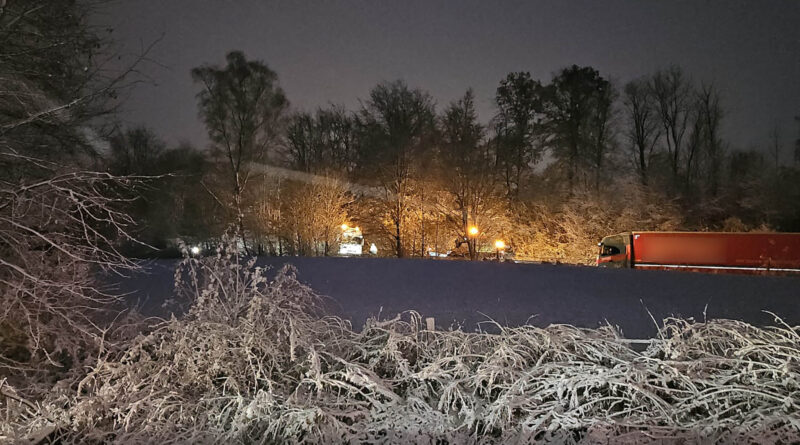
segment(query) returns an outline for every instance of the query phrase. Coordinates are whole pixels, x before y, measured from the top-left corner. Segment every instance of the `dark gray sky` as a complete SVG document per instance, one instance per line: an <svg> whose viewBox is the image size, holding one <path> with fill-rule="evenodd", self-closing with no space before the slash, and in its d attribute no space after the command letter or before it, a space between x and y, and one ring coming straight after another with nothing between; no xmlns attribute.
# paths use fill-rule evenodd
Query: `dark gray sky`
<svg viewBox="0 0 800 445"><path fill-rule="evenodd" d="M250 58L261 59L276 72L294 108L308 110L333 102L354 109L378 81L400 79L430 92L441 109L471 86L475 90L480 118L485 122L494 114L493 97L498 83L508 72L524 70L546 82L557 69L572 64L594 66L606 77L622 82L672 64L678 64L697 81L715 81L723 91L727 114L724 130L733 147L763 146L776 122L781 127L786 158L798 131L792 117L800 113L800 1L566 1L325 1L121 0L110 5L98 22L112 26L118 43L128 52L135 52L163 34L163 39L149 55L159 63L143 66L156 85L142 85L132 92L124 108L125 123L145 123L171 143L184 139L203 146L208 139L197 115L195 97L198 88L191 83L190 68L209 62L222 65L226 51L239 48Z"/></svg>

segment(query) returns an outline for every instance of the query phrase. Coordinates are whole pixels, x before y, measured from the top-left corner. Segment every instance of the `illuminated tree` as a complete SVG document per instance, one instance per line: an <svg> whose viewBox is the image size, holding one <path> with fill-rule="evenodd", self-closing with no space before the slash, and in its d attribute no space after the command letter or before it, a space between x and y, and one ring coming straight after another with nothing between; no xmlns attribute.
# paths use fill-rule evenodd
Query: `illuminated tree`
<svg viewBox="0 0 800 445"><path fill-rule="evenodd" d="M462 98L451 104L445 111L441 119L440 167L445 189L452 195L457 233L460 238L468 240L469 255L472 260L477 259L476 238L469 233L470 226L478 226L485 229L492 221L492 212L500 198L495 195L495 177L492 170L492 161L488 146L484 138L485 132L483 126L478 123L477 114L474 108L474 96L472 90L468 90Z"/></svg>

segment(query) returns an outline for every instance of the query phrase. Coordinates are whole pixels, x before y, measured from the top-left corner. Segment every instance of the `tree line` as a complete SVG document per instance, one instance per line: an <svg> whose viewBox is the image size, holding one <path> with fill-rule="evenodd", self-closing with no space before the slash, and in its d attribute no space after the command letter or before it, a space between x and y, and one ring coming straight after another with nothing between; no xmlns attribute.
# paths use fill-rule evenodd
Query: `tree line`
<svg viewBox="0 0 800 445"><path fill-rule="evenodd" d="M519 256L546 261L589 261L597 237L624 230L800 230L799 147L792 162L785 162L777 137L771 147L735 149L722 133L725 100L716 84L695 81L678 66L671 66L622 84L612 82L593 67L569 66L555 72L549 80L534 79L528 71L512 72L500 80L494 96L495 114L488 122L480 122L475 107L475 93L469 88L462 97L438 109L430 93L399 80L376 84L356 110L334 105L310 111L292 111L275 73L264 62L249 60L239 51L228 53L225 65L204 65L191 71L198 89L198 109L212 143L207 151L184 146L168 150L145 128L122 129L111 141L110 167L118 174L172 175L144 195L138 210L149 227L144 237L163 248L173 239L211 240L232 223L242 235L242 248L264 254L328 255L334 253L343 222L357 224L385 256L424 256L456 250L474 259L490 249L495 239L503 239ZM263 165L281 166L329 180L300 180L266 174ZM370 188L371 194L354 191L351 183ZM476 236L469 234L470 226L479 228Z"/></svg>

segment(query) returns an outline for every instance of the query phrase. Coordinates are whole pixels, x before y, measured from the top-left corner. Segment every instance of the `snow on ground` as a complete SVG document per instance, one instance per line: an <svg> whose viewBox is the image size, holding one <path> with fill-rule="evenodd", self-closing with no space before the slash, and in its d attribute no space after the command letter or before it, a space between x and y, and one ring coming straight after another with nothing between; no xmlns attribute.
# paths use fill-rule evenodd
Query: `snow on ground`
<svg viewBox="0 0 800 445"><path fill-rule="evenodd" d="M678 272L607 269L573 266L406 259L266 257L259 259L258 265L279 268L287 262L297 267L299 279L330 300L331 310L352 321L357 330L370 315L387 319L404 310L416 310L426 317L434 317L438 328L448 328L454 323L469 331L475 330L479 323L492 319L503 325L516 326L528 322L541 327L556 323L566 323L581 327L596 327L607 322L619 326L627 338L648 338L656 332L648 310L657 321L673 315L698 319L725 318L736 319L759 325L773 323L773 317L763 311L773 312L792 325L800 324L800 277L717 275ZM176 260L160 260L147 263L146 272L117 282L121 291L129 293L128 302L140 301L144 312L149 315L169 315L160 307L171 292Z"/></svg>

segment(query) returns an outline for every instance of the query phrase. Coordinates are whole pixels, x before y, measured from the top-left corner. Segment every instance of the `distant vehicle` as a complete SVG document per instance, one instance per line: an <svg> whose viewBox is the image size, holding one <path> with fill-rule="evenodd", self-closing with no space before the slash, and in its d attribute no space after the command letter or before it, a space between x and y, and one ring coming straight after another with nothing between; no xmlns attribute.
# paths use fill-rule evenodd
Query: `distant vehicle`
<svg viewBox="0 0 800 445"><path fill-rule="evenodd" d="M766 273L787 274L800 273L800 233L751 233L729 232L626 232L605 237L598 245L599 250L596 262L597 266L644 269L681 270L717 273Z"/></svg>
<svg viewBox="0 0 800 445"><path fill-rule="evenodd" d="M363 252L364 239L361 231L359 227L349 227L345 224L341 225L342 231L339 247L339 255L348 256L360 256Z"/></svg>

